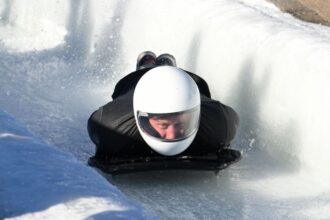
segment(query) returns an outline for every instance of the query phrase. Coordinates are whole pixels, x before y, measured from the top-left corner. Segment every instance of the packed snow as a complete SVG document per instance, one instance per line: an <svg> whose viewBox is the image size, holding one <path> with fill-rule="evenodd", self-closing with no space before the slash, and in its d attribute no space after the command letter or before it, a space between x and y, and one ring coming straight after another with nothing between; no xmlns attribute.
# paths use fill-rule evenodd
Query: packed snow
<svg viewBox="0 0 330 220"><path fill-rule="evenodd" d="M0 92L3 96L0 100L1 117L0 144L1 153L0 218L31 218L50 219L69 218L82 219L133 218L155 218L154 213L162 219L329 219L330 201L329 131L330 117L330 28L321 25L302 22L280 11L272 5L262 0L199 0L183 1L149 0L85 1L0 0ZM134 70L137 55L144 50L151 50L158 54L171 53L176 57L178 66L201 75L209 84L213 97L235 108L240 116L240 128L232 146L244 153L241 161L216 175L212 172L186 171L165 171L138 173L119 176L101 175L85 165L87 160L94 152L94 145L90 142L86 129L87 119L94 110L111 100L111 94L116 83L119 79ZM15 126L18 120L23 124Z"/></svg>
<svg viewBox="0 0 330 220"><path fill-rule="evenodd" d="M1 155L0 166L0 171L1 175L0 180L0 207L1 209L0 218L19 219L97 219L101 218L106 219L143 219L155 217L143 210L141 206L135 204L126 197L115 187L111 185L95 171L80 162L71 154L48 145L37 139L12 117L3 111L0 111L0 151Z"/></svg>

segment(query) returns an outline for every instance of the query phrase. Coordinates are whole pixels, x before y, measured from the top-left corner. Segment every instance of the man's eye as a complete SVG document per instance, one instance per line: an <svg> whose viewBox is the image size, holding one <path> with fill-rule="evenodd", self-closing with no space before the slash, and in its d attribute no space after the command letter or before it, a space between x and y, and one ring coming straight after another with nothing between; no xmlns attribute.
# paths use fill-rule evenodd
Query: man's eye
<svg viewBox="0 0 330 220"><path fill-rule="evenodd" d="M161 129L165 129L169 126L166 124L158 124L158 128L159 126Z"/></svg>

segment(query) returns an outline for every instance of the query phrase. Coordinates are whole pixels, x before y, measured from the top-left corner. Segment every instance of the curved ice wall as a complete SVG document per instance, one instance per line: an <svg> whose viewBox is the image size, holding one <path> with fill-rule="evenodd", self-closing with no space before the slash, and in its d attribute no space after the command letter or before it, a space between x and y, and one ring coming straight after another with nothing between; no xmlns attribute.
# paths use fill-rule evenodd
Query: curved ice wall
<svg viewBox="0 0 330 220"><path fill-rule="evenodd" d="M266 151L281 163L295 164L301 172L306 172L323 181L330 179L329 164L328 160L330 140L328 136L330 120L329 86L330 80L330 32L328 27L301 22L281 12L271 5L263 1L226 0L222 1L215 0L168 1L164 0L152 1L143 0L133 1L126 0L118 1L33 1L2 1L0 10L3 31L1 36L3 47L14 53L52 52L54 56L61 54L60 59L75 66L75 70L79 69L79 77L72 77L73 72L61 66L71 77L60 83L87 85L88 90L100 98L84 96L87 92L74 98L84 98L84 103L89 104L87 116L91 111L110 99L110 94L116 81L134 69L137 53L146 50L153 50L158 54L166 52L176 55L178 66L197 73L208 81L214 97L235 108L240 113L241 125L235 144L247 153L251 148L259 148ZM23 115L12 107L7 107L19 117L24 119ZM72 100L68 99L63 105L70 106ZM1 101L9 106L11 101ZM102 88L108 92L97 92ZM76 111L81 107L73 107Z"/></svg>
<svg viewBox="0 0 330 220"><path fill-rule="evenodd" d="M293 163L301 167L302 171L312 170L319 178L330 178L328 162L329 150L328 126L330 122L329 112L330 108L328 87L330 80L330 28L315 25L311 25L295 20L289 15L283 15L276 9L262 1L251 3L247 1L192 1L188 4L183 1L179 1L172 5L164 1L158 1L157 4L146 1L130 1L126 10L124 24L121 33L124 59L132 69L136 56L139 51L151 49L159 53L168 52L175 55L179 66L202 75L209 83L214 97L234 107L240 113L241 125L236 142L243 150L253 147L263 148L282 163Z"/></svg>

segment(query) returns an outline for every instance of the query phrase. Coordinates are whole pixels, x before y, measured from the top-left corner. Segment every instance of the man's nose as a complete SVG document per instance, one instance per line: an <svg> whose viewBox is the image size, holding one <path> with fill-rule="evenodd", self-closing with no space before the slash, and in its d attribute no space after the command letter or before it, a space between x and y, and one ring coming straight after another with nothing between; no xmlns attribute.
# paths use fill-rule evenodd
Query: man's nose
<svg viewBox="0 0 330 220"><path fill-rule="evenodd" d="M176 137L177 139L177 133L178 133L175 127L176 126L171 125L169 126L168 127L166 131L166 139L171 140L175 139Z"/></svg>

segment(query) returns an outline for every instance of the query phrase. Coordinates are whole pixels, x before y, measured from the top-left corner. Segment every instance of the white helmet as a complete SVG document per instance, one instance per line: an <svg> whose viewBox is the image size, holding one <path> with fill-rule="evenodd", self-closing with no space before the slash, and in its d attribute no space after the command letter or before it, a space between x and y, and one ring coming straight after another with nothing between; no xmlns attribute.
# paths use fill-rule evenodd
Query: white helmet
<svg viewBox="0 0 330 220"><path fill-rule="evenodd" d="M134 92L133 103L135 119L140 133L149 146L158 153L168 156L176 155L186 150L195 138L199 126L200 112L200 94L197 86L193 79L186 73L182 70L175 67L167 66L160 66L152 69L146 73L138 82Z"/></svg>

